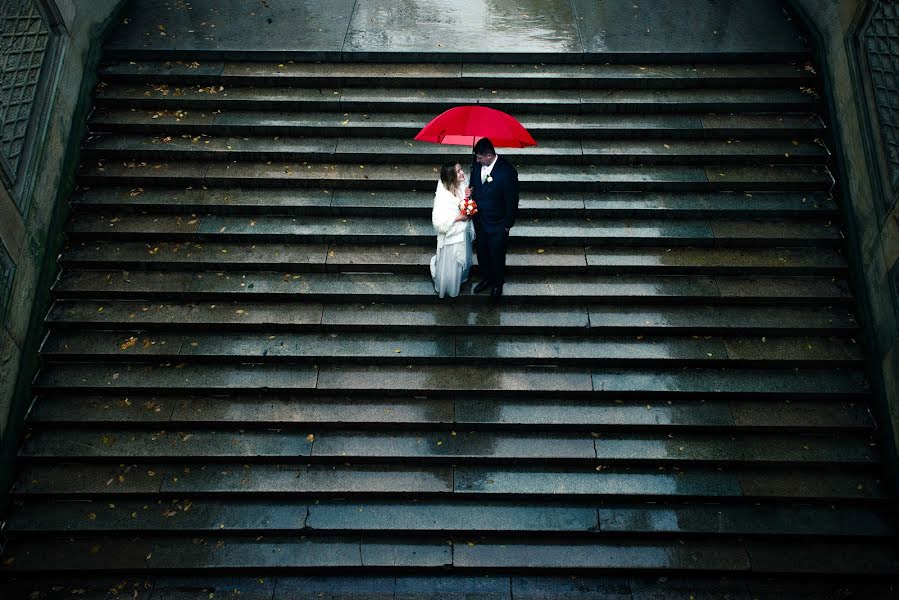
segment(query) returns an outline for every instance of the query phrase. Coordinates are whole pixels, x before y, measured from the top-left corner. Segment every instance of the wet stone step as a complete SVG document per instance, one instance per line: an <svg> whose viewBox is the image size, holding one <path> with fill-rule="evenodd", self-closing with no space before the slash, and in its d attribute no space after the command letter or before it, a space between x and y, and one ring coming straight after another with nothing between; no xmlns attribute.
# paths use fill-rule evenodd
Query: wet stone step
<svg viewBox="0 0 899 600"><path fill-rule="evenodd" d="M343 304L267 303L261 302L242 303L228 302L211 304L186 302L165 304L115 301L59 301L52 307L48 320L56 327L94 327L98 325L142 329L213 329L224 327L233 330L257 330L261 327L274 331L328 328L334 330L364 331L393 330L398 327L425 328L435 331L455 331L464 330L485 331L496 330L512 332L541 331L586 333L588 319L586 307L509 305L472 308L450 304L409 304L397 305L381 303Z"/></svg>
<svg viewBox="0 0 899 600"><path fill-rule="evenodd" d="M224 494L230 496L249 494L313 494L342 496L348 494L449 494L452 490L452 466L421 467L409 465L329 465L210 463L192 462L188 464L137 464L125 466L97 464L32 464L24 467L12 490L13 495L25 497L51 494L58 497L107 496L125 497L130 495L164 493L176 498L192 495Z"/></svg>
<svg viewBox="0 0 899 600"><path fill-rule="evenodd" d="M475 501L474 493L486 497L514 496L537 500L594 497L655 499L670 498L714 498L789 499L795 502L880 501L889 497L885 485L871 468L831 466L827 470L795 464L788 467L748 468L734 466L724 470L698 465L682 468L675 465L666 468L605 466L598 471L594 466L576 467L475 466L343 465L216 463L193 462L188 465L150 463L128 464L67 464L25 464L12 489L13 499L20 498L27 503L31 497L52 495L58 498L124 497L162 493L178 499L222 495L230 498L253 494L288 495L295 500L296 494L343 497L347 494L410 495L444 495L454 492Z"/></svg>
<svg viewBox="0 0 899 600"><path fill-rule="evenodd" d="M802 275L845 274L848 264L839 251L822 247L819 239L815 246L810 248L756 248L750 249L690 248L679 247L665 248L628 248L586 247L586 258L589 272L597 273L664 273L674 271L686 274L789 274ZM791 240L791 244L801 243L800 238ZM761 245L762 241L753 239L752 242Z"/></svg>
<svg viewBox="0 0 899 600"><path fill-rule="evenodd" d="M234 242L153 241L148 242L104 241L74 241L65 247L59 262L70 268L173 269L193 268L199 270L257 269L266 271L278 266L297 272L358 272L427 273L434 250L431 246L406 243L375 245L341 243L289 244ZM541 240L524 226L523 236L512 236L506 258L506 273L536 274L585 272L602 273L736 274L845 275L848 266L844 257L836 250L824 248L728 249L686 247L644 248L587 247L568 245L535 247Z"/></svg>
<svg viewBox="0 0 899 600"><path fill-rule="evenodd" d="M120 215L131 212L217 214L316 215L417 217L429 217L433 203L432 194L424 191L365 191L318 189L256 189L250 188L210 189L102 187L77 192L70 199L77 213L115 210ZM811 217L819 214L833 220L839 215L832 198L820 193L710 193L706 194L645 192L567 193L523 191L520 196L519 218L582 216L599 218L663 216L667 219L709 217L717 219Z"/></svg>
<svg viewBox="0 0 899 600"><path fill-rule="evenodd" d="M146 460L156 456L162 459L201 459L209 461L242 459L253 463L275 458L306 463L330 459L410 463L458 461L488 461L492 463L513 461L582 463L595 461L594 441L589 433L515 433L435 431L410 431L379 433L330 431L318 429L311 433L303 431L280 432L189 429L175 432L110 430L65 430L32 432L20 456L32 460Z"/></svg>
<svg viewBox="0 0 899 600"><path fill-rule="evenodd" d="M815 109L818 102L815 93L803 91L795 84L773 89L735 88L730 89L592 90L505 88L500 90L480 89L454 89L403 87L344 87L333 85L308 87L219 85L193 85L172 87L166 84L111 83L98 89L95 100L98 106L168 109L204 109L229 108L252 109L366 111L399 111L401 106L412 105L424 112L442 111L461 104L485 104L508 112L518 110L556 112L568 111L633 113L638 112L807 112Z"/></svg>
<svg viewBox="0 0 899 600"><path fill-rule="evenodd" d="M887 542L876 543L847 541L825 542L811 545L798 541L786 540L773 542L769 540L749 540L746 545L755 573L785 573L854 574L869 577L879 575L887 575L894 579L899 570L899 557L894 544Z"/></svg>
<svg viewBox="0 0 899 600"><path fill-rule="evenodd" d="M101 395L80 397L61 393L39 398L29 415L29 421L35 425L147 423L176 426L208 425L214 427L230 424L264 427L269 426L289 429L313 424L343 426L363 425L374 426L438 425L454 423L454 406L452 398L409 397L321 396L302 397L271 393L262 395L192 396Z"/></svg>
<svg viewBox="0 0 899 600"><path fill-rule="evenodd" d="M682 469L676 466L662 470L658 468L626 468L611 466L597 470L591 467L555 469L519 467L460 466L454 469L454 489L457 494L512 495L567 497L582 497L589 496L643 498L652 501L675 497L717 499L749 497L754 499L771 498L809 501L868 500L886 499L887 495L885 484L875 475L858 467L832 467L825 472L818 468L792 465L788 467L772 467L764 470L733 467L726 470L697 466Z"/></svg>
<svg viewBox="0 0 899 600"><path fill-rule="evenodd" d="M160 499L150 496L133 500L124 499L113 502L94 501L72 502L49 499L15 503L8 522L9 529L16 537L31 533L80 533L118 532L135 534L162 533L170 531L216 532L245 531L262 532L303 530L307 517L309 504L305 501L279 501L262 500Z"/></svg>
<svg viewBox="0 0 899 600"><path fill-rule="evenodd" d="M613 397L672 396L689 397L695 395L735 396L756 395L760 398L816 398L852 399L865 396L868 391L862 372L852 369L806 370L784 369L691 368L671 369L595 369L591 372L573 368L551 367L485 367L479 369L477 379L471 380L469 368L464 366L422 365L395 366L343 365L320 366L317 388L338 391L400 392L411 390L429 390L433 393L471 391L539 395L546 392L600 392Z"/></svg>
<svg viewBox="0 0 899 600"><path fill-rule="evenodd" d="M433 118L433 113L399 112L315 112L264 110L211 110L204 108L193 110L162 110L106 107L95 110L89 121L91 131L98 133L148 133L169 136L183 135L220 137L230 135L313 136L365 136L374 135L414 137L423 126ZM516 112L516 118L538 139L659 138L737 140L769 139L812 140L822 135L826 128L815 113L786 113L774 114L754 113L716 114L705 116L686 114L621 114Z"/></svg>
<svg viewBox="0 0 899 600"><path fill-rule="evenodd" d="M313 365L294 364L284 365L240 364L223 366L211 364L183 363L139 364L117 363L100 364L76 364L60 365L46 364L33 385L35 391L48 390L68 390L75 393L90 393L105 390L177 393L189 393L202 390L231 391L269 389L291 390L298 389L315 389L319 370Z"/></svg>
<svg viewBox="0 0 899 600"><path fill-rule="evenodd" d="M323 251L321 247L307 247L313 244L331 243L380 245L393 244L412 244L433 248L436 235L430 220L423 218L291 216L245 215L213 215L93 214L73 215L65 229L72 241L116 240L140 241L150 245L146 253L149 260L159 252L159 241L178 241L167 254L178 252L180 256L192 253L201 242L269 242L259 246L258 251L277 252L272 242L306 244L298 251L307 253ZM733 221L641 219L625 220L582 218L523 218L517 220L510 236L510 246L517 248L529 246L532 253L538 255L548 246L573 244L616 245L682 245L721 246L728 245L833 246L842 244L843 238L837 226L827 220L804 221L797 219L778 221ZM215 255L228 254L227 248L219 248ZM296 262L308 263L311 258L297 257ZM183 242L193 242L192 246L184 246ZM235 254L242 255L237 246Z"/></svg>
<svg viewBox="0 0 899 600"><path fill-rule="evenodd" d="M794 308L783 306L692 306L688 307L674 306L657 307L641 306L612 306L592 305L588 307L591 331L630 331L637 333L658 328L672 334L707 334L713 331L751 330L758 335L773 333L783 335L792 330L813 332L818 331L831 336L857 333L858 325L850 310L825 307L817 308Z"/></svg>
<svg viewBox="0 0 899 600"><path fill-rule="evenodd" d="M787 429L792 432L871 431L873 422L863 402L817 398L808 400L694 399L598 399L547 397L496 397L461 394L454 397L425 395L412 397L318 395L302 397L281 394L210 396L196 395L189 397L158 395L113 394L77 396L61 392L37 398L27 420L34 426L153 424L163 427L226 426L240 423L248 427L275 427L287 429L307 426L374 427L438 426L455 423L462 430L516 430L538 426L547 430L619 431L625 428L644 430L718 430L775 431Z"/></svg>
<svg viewBox="0 0 899 600"><path fill-rule="evenodd" d="M62 272L53 289L56 299L97 298L99 294L111 300L140 299L148 302L179 299L200 302L239 299L292 299L360 302L413 301L437 301L431 279L425 275L364 273L294 273L245 271L217 272L90 270L67 269ZM578 275L515 276L504 285L504 300L510 303L542 302L546 303L601 302L634 304L691 300L697 303L746 304L772 303L797 306L829 306L846 304L851 298L847 283L840 278L816 276L776 277L627 275ZM486 302L486 296L469 294L467 285L456 301Z"/></svg>
<svg viewBox="0 0 899 600"><path fill-rule="evenodd" d="M530 428L536 426L549 429L589 429L593 431L613 431L617 428L700 430L717 429L816 431L869 431L874 425L863 402L818 399L769 401L706 399L597 399L470 397L355 397L317 395L308 397L286 396L271 393L260 396L247 395L174 397L135 394L76 396L62 392L38 398L27 419L36 426L149 424L188 428L195 425L220 426L237 422L252 427L348 426L391 426L456 424L465 430Z"/></svg>
<svg viewBox="0 0 899 600"><path fill-rule="evenodd" d="M432 189L437 175L433 165L412 164L404 167L376 164L367 164L280 162L237 162L229 164L180 160L176 162L162 161L101 162L80 168L77 179L82 186L107 185L146 188L161 182L168 186L257 187L331 187L335 189L395 190ZM811 193L829 190L833 181L826 168L815 166L795 166L773 165L750 167L734 165L698 166L548 165L532 165L518 174L522 188L528 191L572 192L595 191L700 191L707 192L730 191L798 191Z"/></svg>
<svg viewBox="0 0 899 600"><path fill-rule="evenodd" d="M863 403L848 401L828 401L824 399L779 401L727 400L718 398L670 399L661 398L597 400L554 398L500 398L459 396L454 401L454 418L461 428L483 425L525 427L591 427L593 431L614 431L620 428L673 429L684 431L703 429L761 429L773 431L788 427L792 432L823 430L868 430L874 425Z"/></svg>
<svg viewBox="0 0 899 600"><path fill-rule="evenodd" d="M245 537L219 536L199 542L187 537L171 537L145 538L130 544L136 547L132 553L110 560L108 568L113 571L141 569L183 572L221 571L242 568L295 569L309 569L361 567L444 567L452 564L452 549L444 540L413 538L361 539L357 536L343 537L265 537L261 540ZM10 572L41 571L48 560L63 566L61 570L73 572L86 569L101 551L89 552L94 548L112 547L95 560L101 560L112 554L116 545L116 539L98 538L72 540L54 545L39 541L15 543L11 549L17 560L3 570ZM197 545L206 551L197 552Z"/></svg>
<svg viewBox="0 0 899 600"><path fill-rule="evenodd" d="M798 536L889 537L895 535L895 527L885 510L870 507L794 505L741 505L707 504L670 506L645 504L641 505L605 505L598 508L600 530L605 533L690 534L718 534L756 536Z"/></svg>
<svg viewBox="0 0 899 600"><path fill-rule="evenodd" d="M459 158L459 147L420 142L394 137L371 138L367 137L261 137L255 133L249 137L192 136L188 134L147 136L116 134L91 136L82 147L82 156L86 159L96 158L157 161L200 160L216 160L325 161L374 163L395 162L398 157L408 156L418 162L441 162ZM548 139L533 147L504 149L503 154L522 167L534 164L755 164L779 163L823 164L829 155L825 147L816 143L794 141L673 140L634 141L622 140L589 141Z"/></svg>
<svg viewBox="0 0 899 600"><path fill-rule="evenodd" d="M750 569L749 557L741 541L708 541L685 544L675 541L638 541L610 539L599 542L575 540L531 543L508 539L488 539L454 546L453 566L472 568L523 569L533 568L570 569L686 570L704 570L742 572Z"/></svg>
<svg viewBox="0 0 899 600"><path fill-rule="evenodd" d="M679 85L685 87L708 87L734 85L776 86L791 83L813 85L814 74L798 65L782 64L708 64L686 65L650 64L590 64L578 65L544 64L390 63L386 64L368 63L249 62L195 61L162 62L143 61L110 61L100 67L100 77L108 82L188 84L203 85L220 84L266 86L293 83L302 86L325 85L380 85L405 86L442 80L462 87L495 86L565 87L586 86L592 87L635 86L643 88Z"/></svg>

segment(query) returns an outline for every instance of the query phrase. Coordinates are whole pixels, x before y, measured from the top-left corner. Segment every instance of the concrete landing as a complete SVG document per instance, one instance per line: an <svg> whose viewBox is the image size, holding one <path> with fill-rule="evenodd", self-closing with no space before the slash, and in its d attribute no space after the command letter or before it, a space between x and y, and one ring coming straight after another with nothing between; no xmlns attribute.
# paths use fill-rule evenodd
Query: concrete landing
<svg viewBox="0 0 899 600"><path fill-rule="evenodd" d="M352 54L355 61L369 55L380 60L419 60L421 55L455 57L474 54L482 61L493 54L516 55L528 60L546 55L555 62L593 60L615 61L641 59L688 60L701 57L715 61L749 54L781 57L806 53L806 45L777 0L757 0L750 2L703 0L632 0L615 2L599 0L519 0L511 4L480 0L330 0L326 2L315 0L192 0L134 0L127 16L127 26L119 28L106 49L112 53L197 52L224 57L232 54L254 52L265 58L339 59L343 54Z"/></svg>

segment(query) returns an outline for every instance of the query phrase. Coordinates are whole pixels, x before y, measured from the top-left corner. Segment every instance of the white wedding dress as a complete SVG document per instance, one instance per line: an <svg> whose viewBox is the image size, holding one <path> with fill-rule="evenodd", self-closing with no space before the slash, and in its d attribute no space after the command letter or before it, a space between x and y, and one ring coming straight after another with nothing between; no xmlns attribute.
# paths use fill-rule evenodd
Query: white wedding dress
<svg viewBox="0 0 899 600"><path fill-rule="evenodd" d="M464 199L465 183L460 183L458 195L447 190L442 183L438 181L432 214L432 223L437 233L437 254L430 259L430 270L435 289L441 299L445 296L457 297L463 282L467 281L472 263L472 243L475 234L472 221L454 221L459 212L458 204Z"/></svg>

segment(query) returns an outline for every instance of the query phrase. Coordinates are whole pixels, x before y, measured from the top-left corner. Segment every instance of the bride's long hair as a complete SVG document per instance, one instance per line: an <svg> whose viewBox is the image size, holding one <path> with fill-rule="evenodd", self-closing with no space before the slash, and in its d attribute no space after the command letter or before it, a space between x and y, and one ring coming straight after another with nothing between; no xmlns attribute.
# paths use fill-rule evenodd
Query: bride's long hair
<svg viewBox="0 0 899 600"><path fill-rule="evenodd" d="M445 188L450 192L455 195L458 190L459 182L457 178L456 169L457 161L445 163L441 168L440 173L440 181Z"/></svg>

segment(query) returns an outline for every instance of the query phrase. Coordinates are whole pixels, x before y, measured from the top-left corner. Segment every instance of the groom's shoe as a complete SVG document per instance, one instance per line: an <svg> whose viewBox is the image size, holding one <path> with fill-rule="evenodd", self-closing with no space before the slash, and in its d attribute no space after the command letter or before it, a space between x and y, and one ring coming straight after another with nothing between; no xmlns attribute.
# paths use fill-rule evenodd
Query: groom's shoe
<svg viewBox="0 0 899 600"><path fill-rule="evenodd" d="M502 297L503 291L503 285L501 284L494 287L491 291L491 300L498 301Z"/></svg>
<svg viewBox="0 0 899 600"><path fill-rule="evenodd" d="M485 279L481 281L474 287L473 292L476 294L480 293L487 289L491 285L490 281Z"/></svg>

